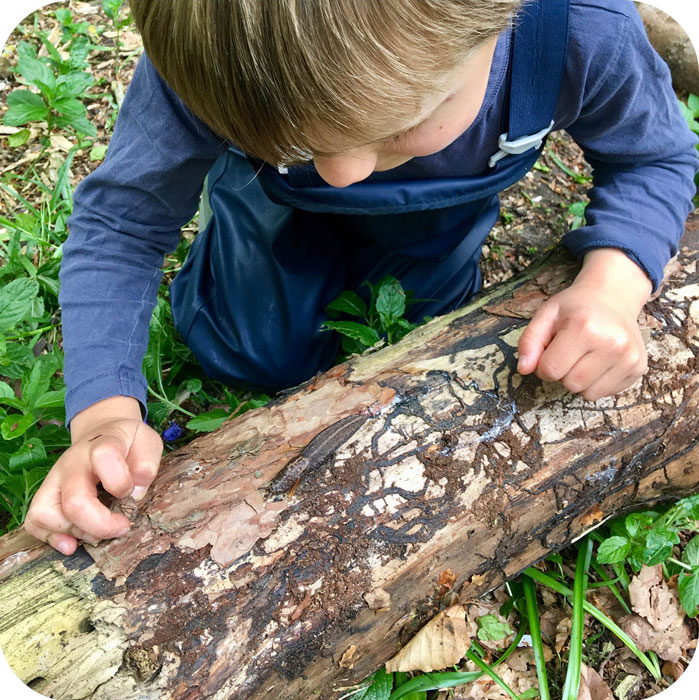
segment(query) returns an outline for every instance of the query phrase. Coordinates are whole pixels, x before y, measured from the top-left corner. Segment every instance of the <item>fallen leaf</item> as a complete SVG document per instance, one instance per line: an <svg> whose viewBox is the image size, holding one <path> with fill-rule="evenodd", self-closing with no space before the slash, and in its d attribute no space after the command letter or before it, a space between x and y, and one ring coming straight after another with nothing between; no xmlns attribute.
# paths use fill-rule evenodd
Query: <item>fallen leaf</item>
<svg viewBox="0 0 699 700"><path fill-rule="evenodd" d="M641 651L654 651L663 659L675 663L679 661L690 640L688 628L684 625L666 630L656 630L646 619L636 615L625 616L620 621L620 626L634 641Z"/></svg>
<svg viewBox="0 0 699 700"><path fill-rule="evenodd" d="M404 672L419 670L426 672L443 669L457 663L462 659L470 645L470 639L466 630L464 606L455 605L439 613L418 632L398 654L386 663L386 672L400 671Z"/></svg>
<svg viewBox="0 0 699 700"><path fill-rule="evenodd" d="M630 692L636 685L640 678L640 676L629 674L620 682L614 690L614 695L620 700L626 700Z"/></svg>
<svg viewBox="0 0 699 700"><path fill-rule="evenodd" d="M597 671L583 663L582 662L580 685L577 700L614 700L613 694L607 683L603 679Z"/></svg>
<svg viewBox="0 0 699 700"><path fill-rule="evenodd" d="M451 569L447 569L441 573L438 580L438 585L448 590L452 588L454 583L456 579L456 575L453 573Z"/></svg>
<svg viewBox="0 0 699 700"><path fill-rule="evenodd" d="M663 675L670 676L676 681L677 681L685 670L683 665L679 663L673 663L665 660L662 667L662 671Z"/></svg>

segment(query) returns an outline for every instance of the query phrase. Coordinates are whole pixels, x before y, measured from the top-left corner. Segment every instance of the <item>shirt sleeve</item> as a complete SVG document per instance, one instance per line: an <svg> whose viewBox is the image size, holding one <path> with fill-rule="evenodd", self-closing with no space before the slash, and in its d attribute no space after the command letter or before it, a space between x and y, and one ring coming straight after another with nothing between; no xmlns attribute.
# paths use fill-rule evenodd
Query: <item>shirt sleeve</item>
<svg viewBox="0 0 699 700"><path fill-rule="evenodd" d="M578 258L594 248L613 247L621 249L645 271L656 290L662 281L664 266L676 252L695 193L694 177L699 167L696 136L690 130L679 108L668 67L648 42L642 22L633 4L619 0L585 0L571 3L571 26L568 64L557 111L556 128L565 128L581 147L593 170L593 185L585 215L587 225L569 232L562 241Z"/></svg>
<svg viewBox="0 0 699 700"><path fill-rule="evenodd" d="M195 215L204 178L216 159L227 146L186 108L144 55L139 62L121 108L104 163L85 179L75 191L73 213L68 222L70 234L63 247L59 297L62 313L67 426L77 412L102 399L120 394L138 399L145 417L146 382L141 369L148 341L149 320L157 298L164 255L177 247L181 227Z"/></svg>

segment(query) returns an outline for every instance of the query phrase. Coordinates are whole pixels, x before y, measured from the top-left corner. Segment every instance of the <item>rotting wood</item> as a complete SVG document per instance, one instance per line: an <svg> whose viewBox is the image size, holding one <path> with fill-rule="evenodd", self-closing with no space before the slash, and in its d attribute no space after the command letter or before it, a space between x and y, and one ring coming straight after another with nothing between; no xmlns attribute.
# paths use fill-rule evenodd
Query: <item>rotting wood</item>
<svg viewBox="0 0 699 700"><path fill-rule="evenodd" d="M588 404L560 387L514 373L516 341L536 306L571 280L577 266L559 253L448 316L433 320L398 344L340 365L266 407L251 412L168 456L146 501L114 504L129 516L133 528L125 538L82 548L69 558L32 543L22 532L0 539L0 644L11 666L33 689L56 698L114 700L229 698L329 699L377 669L454 595L438 583L449 569L454 591L465 601L486 592L610 515L635 505L699 491L699 335L699 216L693 215L670 279L642 315L652 369L623 395ZM322 431L356 414L367 417L355 432L349 430L322 467L303 474L291 498L264 489L279 471L307 449Z"/></svg>

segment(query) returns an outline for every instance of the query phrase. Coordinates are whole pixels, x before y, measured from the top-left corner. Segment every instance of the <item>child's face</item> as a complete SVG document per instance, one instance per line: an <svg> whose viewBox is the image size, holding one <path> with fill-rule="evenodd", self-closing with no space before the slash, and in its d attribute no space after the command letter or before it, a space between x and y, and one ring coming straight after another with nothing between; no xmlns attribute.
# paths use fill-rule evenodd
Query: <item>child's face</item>
<svg viewBox="0 0 699 700"><path fill-rule="evenodd" d="M401 165L414 157L431 155L445 148L466 130L477 116L484 98L497 37L494 37L475 52L461 65L446 77L445 88L429 96L420 117L410 123L399 125L393 138L354 148L338 154L314 157L314 164L320 176L329 184L335 187L344 187L367 178L372 172L387 170Z"/></svg>

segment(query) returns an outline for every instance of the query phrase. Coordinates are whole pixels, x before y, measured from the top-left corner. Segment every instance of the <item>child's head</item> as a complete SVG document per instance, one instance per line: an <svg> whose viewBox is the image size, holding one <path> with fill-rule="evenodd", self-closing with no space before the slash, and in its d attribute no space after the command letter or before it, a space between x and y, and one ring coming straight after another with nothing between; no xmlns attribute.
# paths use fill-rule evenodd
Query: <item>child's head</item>
<svg viewBox="0 0 699 700"><path fill-rule="evenodd" d="M218 134L253 155L272 163L291 163L385 141L428 116L441 103L472 82L487 83L486 61L489 68L495 38L507 25L522 0L229 0L131 0L131 7L151 61L190 109ZM472 81L464 78L464 66L471 67Z"/></svg>

